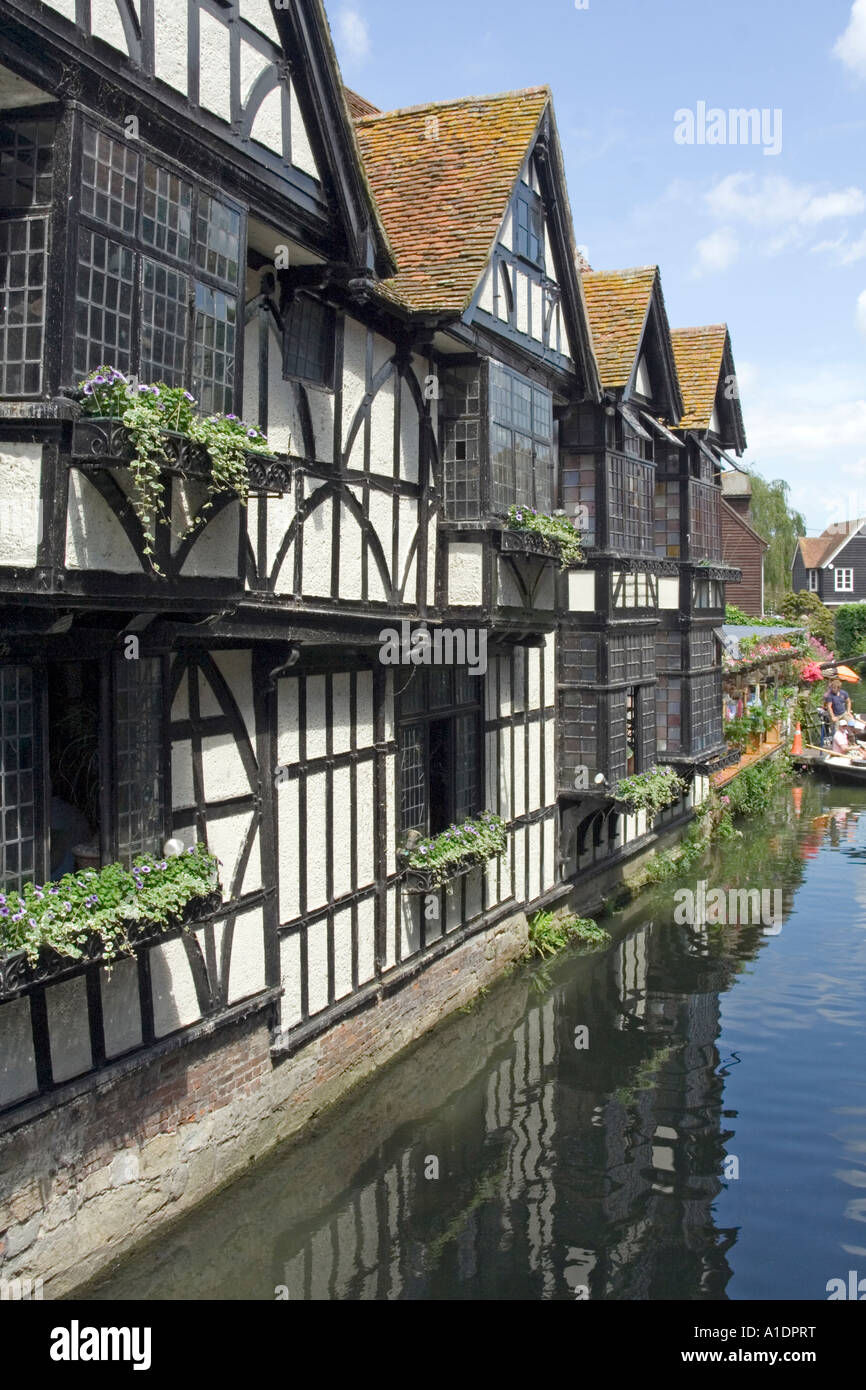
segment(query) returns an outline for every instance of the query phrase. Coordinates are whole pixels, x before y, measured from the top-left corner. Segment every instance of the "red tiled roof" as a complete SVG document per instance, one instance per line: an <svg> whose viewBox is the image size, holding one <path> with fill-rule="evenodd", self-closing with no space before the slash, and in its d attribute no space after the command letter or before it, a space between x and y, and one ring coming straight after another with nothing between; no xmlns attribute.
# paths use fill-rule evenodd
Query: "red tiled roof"
<svg viewBox="0 0 866 1390"><path fill-rule="evenodd" d="M722 324L673 330L671 335L676 366L684 403L684 414L679 424L682 429L708 430L712 419L728 335L727 325Z"/></svg>
<svg viewBox="0 0 866 1390"><path fill-rule="evenodd" d="M366 116L380 113L380 109L375 106L350 88L344 86L343 90L345 99L351 116L354 121Z"/></svg>
<svg viewBox="0 0 866 1390"><path fill-rule="evenodd" d="M656 265L620 271L583 271L581 277L597 363L603 389L625 388L631 377L658 272Z"/></svg>
<svg viewBox="0 0 866 1390"><path fill-rule="evenodd" d="M362 117L354 125L366 173L397 260L398 274L378 287L386 295L415 310L465 311L489 258L509 200L551 93L545 86L493 96L473 97Z"/></svg>

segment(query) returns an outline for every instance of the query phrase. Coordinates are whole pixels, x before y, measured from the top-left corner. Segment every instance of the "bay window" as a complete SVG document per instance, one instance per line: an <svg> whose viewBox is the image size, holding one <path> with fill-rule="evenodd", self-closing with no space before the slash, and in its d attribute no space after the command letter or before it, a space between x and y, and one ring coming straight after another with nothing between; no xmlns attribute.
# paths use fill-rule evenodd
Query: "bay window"
<svg viewBox="0 0 866 1390"><path fill-rule="evenodd" d="M0 395L7 397L37 396L42 392L45 325L49 214L52 200L55 121L25 113L5 114L0 122Z"/></svg>

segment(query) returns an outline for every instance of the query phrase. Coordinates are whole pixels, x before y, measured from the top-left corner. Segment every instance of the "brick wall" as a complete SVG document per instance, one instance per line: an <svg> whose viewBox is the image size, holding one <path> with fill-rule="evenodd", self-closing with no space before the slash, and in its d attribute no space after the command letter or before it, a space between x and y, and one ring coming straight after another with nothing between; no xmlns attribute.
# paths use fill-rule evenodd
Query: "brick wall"
<svg viewBox="0 0 866 1390"><path fill-rule="evenodd" d="M133 1069L109 1069L95 1085L0 1137L0 1276L43 1278L46 1298L64 1296L159 1230L244 1172L247 1166L396 1055L448 1013L470 1000L522 952L527 936L526 917L521 912L469 938L404 983L282 1060L272 1060L269 1030L263 1013L251 1015L162 1056L136 1059Z"/></svg>

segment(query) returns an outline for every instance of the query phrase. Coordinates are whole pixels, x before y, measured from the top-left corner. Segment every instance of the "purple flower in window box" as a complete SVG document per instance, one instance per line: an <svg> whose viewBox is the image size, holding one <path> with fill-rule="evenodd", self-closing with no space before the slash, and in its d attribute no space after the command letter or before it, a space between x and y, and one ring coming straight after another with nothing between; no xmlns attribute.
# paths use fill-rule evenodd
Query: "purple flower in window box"
<svg viewBox="0 0 866 1390"><path fill-rule="evenodd" d="M194 404L195 402L195 398L192 394L187 391L184 391L184 397L189 403Z"/></svg>
<svg viewBox="0 0 866 1390"><path fill-rule="evenodd" d="M9 917L10 913L9 907L5 907L0 908L0 917Z"/></svg>

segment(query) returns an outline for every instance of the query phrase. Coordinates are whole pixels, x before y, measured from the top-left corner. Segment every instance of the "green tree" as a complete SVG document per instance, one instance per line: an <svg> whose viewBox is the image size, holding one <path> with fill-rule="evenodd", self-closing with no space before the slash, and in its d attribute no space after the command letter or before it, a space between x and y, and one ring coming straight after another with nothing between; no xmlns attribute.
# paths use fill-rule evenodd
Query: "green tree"
<svg viewBox="0 0 866 1390"><path fill-rule="evenodd" d="M788 621L794 623L804 623L811 634L818 638L825 646L832 650L834 646L835 634L834 614L822 603L816 594L805 590L796 593L790 592L784 596L779 606L779 612Z"/></svg>
<svg viewBox="0 0 866 1390"><path fill-rule="evenodd" d="M768 542L770 547L765 558L765 590L767 611L777 611L785 594L791 592L791 566L798 538L806 534L805 518L788 504L789 486L782 478L769 482L753 469L749 469L752 482L751 523L756 532Z"/></svg>
<svg viewBox="0 0 866 1390"><path fill-rule="evenodd" d="M836 611L836 641L837 653L841 659L866 652L866 603L841 605Z"/></svg>

